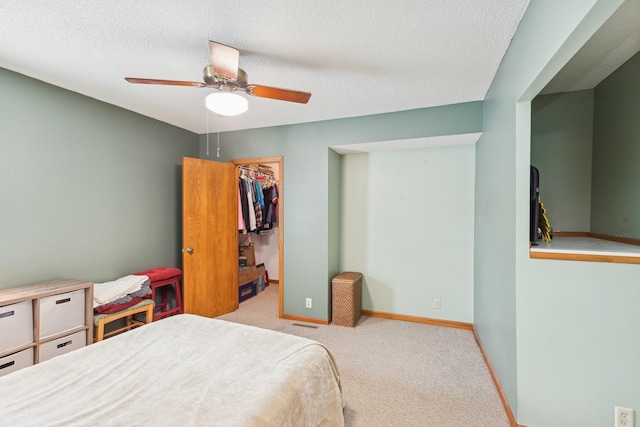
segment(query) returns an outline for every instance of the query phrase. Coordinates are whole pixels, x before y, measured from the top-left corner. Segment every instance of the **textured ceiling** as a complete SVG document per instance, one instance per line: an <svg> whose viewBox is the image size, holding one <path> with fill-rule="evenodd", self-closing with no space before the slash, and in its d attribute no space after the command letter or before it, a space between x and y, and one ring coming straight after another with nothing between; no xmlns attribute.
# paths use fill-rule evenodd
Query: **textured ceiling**
<svg viewBox="0 0 640 427"><path fill-rule="evenodd" d="M197 133L245 129L364 115L483 100L529 0L404 0L396 3L385 0L266 1L172 0L37 1L3 0L0 4L0 66ZM208 39L236 47L241 51L240 65L248 74L251 83L308 91L313 94L308 104L304 105L247 96L250 111L238 117L220 117L206 111L203 99L213 89L129 84L123 77L202 81L202 70L209 62Z"/></svg>

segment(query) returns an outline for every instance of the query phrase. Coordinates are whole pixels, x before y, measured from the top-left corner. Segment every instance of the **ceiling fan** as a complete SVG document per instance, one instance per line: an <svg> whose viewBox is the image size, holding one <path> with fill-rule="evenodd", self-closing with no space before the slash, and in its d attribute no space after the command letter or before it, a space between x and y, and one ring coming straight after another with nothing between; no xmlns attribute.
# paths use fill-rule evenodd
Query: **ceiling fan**
<svg viewBox="0 0 640 427"><path fill-rule="evenodd" d="M252 96L306 104L311 97L311 93L248 83L247 73L238 66L239 60L239 53L238 49L209 40L209 50L212 64L205 67L203 71L203 82L196 82L125 77L125 80L131 83L200 87L217 89L221 92L230 94L234 91L242 91ZM232 95L241 98L237 95Z"/></svg>

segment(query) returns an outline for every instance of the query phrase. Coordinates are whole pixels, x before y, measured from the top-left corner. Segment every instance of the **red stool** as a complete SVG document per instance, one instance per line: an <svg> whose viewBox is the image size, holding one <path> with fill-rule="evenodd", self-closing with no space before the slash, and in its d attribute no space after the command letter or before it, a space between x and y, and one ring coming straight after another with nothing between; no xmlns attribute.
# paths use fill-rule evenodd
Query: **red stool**
<svg viewBox="0 0 640 427"><path fill-rule="evenodd" d="M158 267L133 274L138 275L145 275L149 277L152 294L151 299L156 301L156 290L158 290L161 296L161 302L156 304L154 309L153 322L171 315L183 313L183 307L180 287L181 271L180 269L169 267ZM176 303L175 307L168 308L168 292L171 285L175 293Z"/></svg>

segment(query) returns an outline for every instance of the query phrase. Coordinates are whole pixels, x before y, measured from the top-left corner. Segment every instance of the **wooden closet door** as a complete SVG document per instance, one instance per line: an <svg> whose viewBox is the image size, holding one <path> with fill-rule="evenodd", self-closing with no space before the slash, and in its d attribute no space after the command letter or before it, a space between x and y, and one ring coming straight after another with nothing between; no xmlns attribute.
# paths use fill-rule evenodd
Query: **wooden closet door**
<svg viewBox="0 0 640 427"><path fill-rule="evenodd" d="M238 189L235 165L232 164L185 157L183 161L183 284L184 312L209 317L213 317L233 311L238 308L238 229L238 206L237 195Z"/></svg>

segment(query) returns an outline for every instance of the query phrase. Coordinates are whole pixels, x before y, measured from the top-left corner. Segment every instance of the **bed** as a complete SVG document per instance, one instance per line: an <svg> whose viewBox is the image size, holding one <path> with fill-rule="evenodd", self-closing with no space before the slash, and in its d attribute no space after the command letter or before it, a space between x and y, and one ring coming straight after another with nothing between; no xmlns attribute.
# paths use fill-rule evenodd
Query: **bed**
<svg viewBox="0 0 640 427"><path fill-rule="evenodd" d="M27 426L135 426L157 426L170 425L193 426L344 426L342 393L340 379L332 354L319 342L270 330L186 314L173 316L10 374L0 378L0 420L2 425Z"/></svg>

